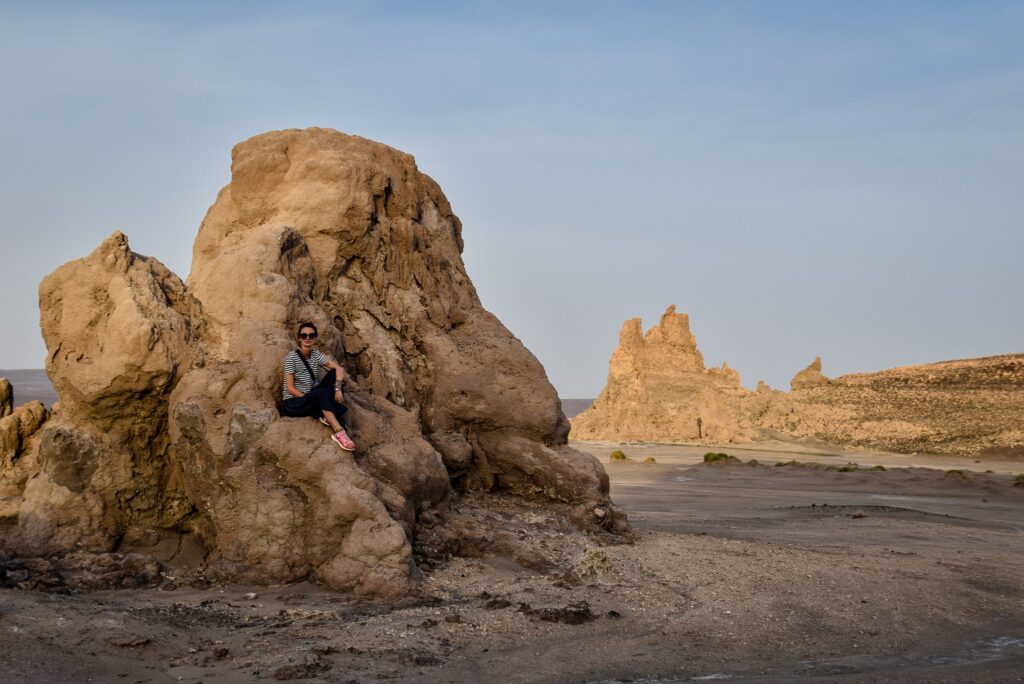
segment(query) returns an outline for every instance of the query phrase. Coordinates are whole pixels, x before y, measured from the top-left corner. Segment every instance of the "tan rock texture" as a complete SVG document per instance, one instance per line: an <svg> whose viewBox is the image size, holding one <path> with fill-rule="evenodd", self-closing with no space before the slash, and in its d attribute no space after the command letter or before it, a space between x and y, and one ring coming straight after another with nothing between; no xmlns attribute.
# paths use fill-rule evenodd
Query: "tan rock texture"
<svg viewBox="0 0 1024 684"><path fill-rule="evenodd" d="M586 440L702 441L708 443L745 442L782 436L816 439L838 445L880 448L900 452L923 452L971 455L1024 454L1024 354L951 361L828 378L823 374L820 356L793 378L791 393L779 392L760 382L755 393L740 387L739 377L731 368L705 369L685 316L670 307L659 324L642 336L639 318L626 321L609 365L608 384L592 407L573 419L572 438ZM702 434L697 433L696 419L702 419Z"/></svg>
<svg viewBox="0 0 1024 684"><path fill-rule="evenodd" d="M33 401L18 408L0 419L0 525L6 525L16 521L20 502L20 495L28 478L35 470L37 466L35 459L31 457L32 451L32 440L48 417L48 413L41 402Z"/></svg>
<svg viewBox="0 0 1024 684"><path fill-rule="evenodd" d="M776 398L775 405L758 421L761 427L780 431L795 437L810 437L836 444L879 448L905 453L922 452L985 456L999 454L1024 455L1024 353L892 368L874 373L851 374L833 378L825 384L807 385Z"/></svg>
<svg viewBox="0 0 1024 684"><path fill-rule="evenodd" d="M155 259L133 254L124 235L115 232L86 257L63 265L40 284L41 327L48 350L46 370L60 398L61 410L44 426L30 455L39 468L25 485L14 543L19 552L37 554L55 553L78 548L106 551L148 540L153 543L188 532L193 506L184 496L180 473L173 462L168 434L168 400L172 389L196 358L194 321L201 321L198 303L185 292L184 283Z"/></svg>
<svg viewBox="0 0 1024 684"><path fill-rule="evenodd" d="M10 415L13 410L13 389L11 383L5 378L0 378L0 418Z"/></svg>
<svg viewBox="0 0 1024 684"><path fill-rule="evenodd" d="M644 334L638 317L626 321L621 329L619 345L612 355L606 387L591 407L572 420L572 438L579 439L702 441L716 443L743 440L753 436L753 430L740 409L741 399L751 393L740 385L739 373L727 366L707 369L689 326L689 317L671 305L663 314L659 323Z"/></svg>
<svg viewBox="0 0 1024 684"><path fill-rule="evenodd" d="M822 372L822 362L820 357L816 357L814 361L794 376L791 381L791 390L807 389L827 385L830 381Z"/></svg>
<svg viewBox="0 0 1024 684"><path fill-rule="evenodd" d="M25 555L71 550L144 551L167 561L187 552L223 578L262 583L314 578L333 587L384 597L404 593L416 576L411 547L420 515L428 511L443 512L461 491L501 491L572 509L581 524L624 530L628 523L609 501L607 475L595 458L566 446L569 424L540 363L495 317L483 309L462 263L462 226L437 184L418 170L413 157L377 143L324 128L264 133L234 147L231 182L221 190L198 231L187 286L154 259L132 253L124 236L116 232L89 256L60 268L40 286L41 320L49 354L46 366L63 406L37 442L38 471L25 484L12 546ZM283 355L295 347L295 327L307 319L319 326L319 347L349 370L347 427L358 445L354 455L340 452L317 421L278 417Z"/></svg>

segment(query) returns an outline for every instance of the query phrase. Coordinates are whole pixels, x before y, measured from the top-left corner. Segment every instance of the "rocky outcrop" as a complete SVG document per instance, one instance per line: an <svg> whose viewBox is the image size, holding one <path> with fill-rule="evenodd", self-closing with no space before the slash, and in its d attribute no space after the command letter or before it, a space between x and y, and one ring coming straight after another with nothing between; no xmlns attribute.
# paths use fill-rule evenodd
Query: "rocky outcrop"
<svg viewBox="0 0 1024 684"><path fill-rule="evenodd" d="M10 415L13 410L13 390L10 382L5 378L0 378L0 418Z"/></svg>
<svg viewBox="0 0 1024 684"><path fill-rule="evenodd" d="M608 384L594 405L573 420L572 435L574 439L727 442L784 437L819 440L838 445L872 447L895 451L982 455L992 453L1024 454L1024 354L945 362L828 378L823 374L820 356L792 379L792 392L778 392L760 382L755 393L740 387L738 375L726 366L706 371L685 317L670 307L659 325L642 337L639 319L627 320L610 363ZM708 428L699 432L695 425L698 417Z"/></svg>
<svg viewBox="0 0 1024 684"><path fill-rule="evenodd" d="M99 552L144 551L165 559L186 548L200 551L207 568L226 579L274 583L312 577L333 587L374 595L401 594L415 575L410 547L419 516L428 510L443 512L458 492L499 490L572 509L584 525L626 529L625 519L609 501L607 476L596 459L566 446L569 424L538 360L481 305L463 266L461 225L438 186L417 169L413 157L371 141L320 128L266 133L236 146L232 154L232 178L209 210L195 241L191 274L185 284L154 259L132 253L124 236L116 232L88 257L63 266L40 285L41 319L49 353L47 367L63 408L44 429L35 450L39 468L24 486L13 545L26 556L79 548ZM277 412L283 356L295 346L294 327L307 319L319 326L319 346L349 370L349 428L358 446L355 456L338 451L323 427L310 419L281 419Z"/></svg>
<svg viewBox="0 0 1024 684"><path fill-rule="evenodd" d="M36 459L32 458L32 440L48 417L48 412L40 401L32 401L18 408L0 419L0 525L8 524L16 520L21 499L20 495L24 488L28 478L37 468Z"/></svg>
<svg viewBox="0 0 1024 684"><path fill-rule="evenodd" d="M820 357L816 357L814 361L794 376L791 381L791 390L794 391L827 385L830 381L822 372L822 362Z"/></svg>
<svg viewBox="0 0 1024 684"><path fill-rule="evenodd" d="M184 283L155 259L133 254L123 234L115 232L87 257L65 264L44 279L40 286L41 328L48 350L45 368L60 398L61 409L42 430L32 455L39 469L25 486L18 521L16 547L21 553L48 554L79 548L108 551L121 547L162 542L177 546L177 537L188 532L194 506L185 498L180 475L172 460L168 426L168 399L174 386L198 358L194 321L202 321L198 303L185 292Z"/></svg>
<svg viewBox="0 0 1024 684"><path fill-rule="evenodd" d="M610 361L607 385L593 405L572 420L572 437L576 439L650 440L728 442L745 439L752 435L751 429L740 410L740 399L751 393L741 386L739 374L729 366L707 369L690 328L688 315L676 312L674 304L668 308L657 325L644 334L638 317L626 321L620 333L620 342Z"/></svg>
<svg viewBox="0 0 1024 684"><path fill-rule="evenodd" d="M0 378L0 525L9 524L16 520L21 499L21 493L29 476L35 471L37 464L35 459L30 457L32 441L48 417L49 413L40 401L32 401L15 409L13 387L8 379Z"/></svg>
<svg viewBox="0 0 1024 684"><path fill-rule="evenodd" d="M833 378L826 383L802 384L789 394L777 397L771 411L760 418L760 426L800 438L808 437L836 444L879 448L899 452L921 452L978 455L1002 453L1024 455L1024 353L902 367L871 373L850 374Z"/></svg>

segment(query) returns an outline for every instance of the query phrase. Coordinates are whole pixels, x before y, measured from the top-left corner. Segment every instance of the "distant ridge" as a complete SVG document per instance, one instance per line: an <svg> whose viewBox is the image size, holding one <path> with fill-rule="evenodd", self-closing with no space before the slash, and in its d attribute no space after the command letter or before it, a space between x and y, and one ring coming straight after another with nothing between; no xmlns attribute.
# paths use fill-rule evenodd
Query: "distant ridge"
<svg viewBox="0 0 1024 684"><path fill-rule="evenodd" d="M0 378L6 378L11 382L14 392L14 404L18 406L34 400L41 401L50 408L57 401L58 397L44 369L0 369Z"/></svg>
<svg viewBox="0 0 1024 684"><path fill-rule="evenodd" d="M592 405L595 400L591 399L560 398L563 412L570 419L581 413Z"/></svg>

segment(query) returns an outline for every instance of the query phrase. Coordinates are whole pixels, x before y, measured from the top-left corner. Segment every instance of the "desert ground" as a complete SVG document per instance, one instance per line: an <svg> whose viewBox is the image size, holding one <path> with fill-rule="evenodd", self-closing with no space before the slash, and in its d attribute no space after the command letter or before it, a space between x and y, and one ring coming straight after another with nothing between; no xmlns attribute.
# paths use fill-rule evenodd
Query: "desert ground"
<svg viewBox="0 0 1024 684"><path fill-rule="evenodd" d="M218 585L192 571L167 569L146 588L91 591L75 589L74 578L48 591L0 590L0 679L6 681L243 682L265 680L475 682L663 682L715 680L773 682L1024 682L1024 486L1013 486L1024 463L847 451L820 446L772 444L759 447L715 447L744 461L705 466L706 446L575 443L607 463L614 500L628 512L634 529L628 537L576 535L558 507L524 505L508 498L484 506L470 496L457 502L454 512L484 519L490 543L451 557L433 547L429 528L416 546L424 572L418 595L395 604L362 601L309 584L268 587ZM630 460L608 462L612 450L622 450Z"/></svg>

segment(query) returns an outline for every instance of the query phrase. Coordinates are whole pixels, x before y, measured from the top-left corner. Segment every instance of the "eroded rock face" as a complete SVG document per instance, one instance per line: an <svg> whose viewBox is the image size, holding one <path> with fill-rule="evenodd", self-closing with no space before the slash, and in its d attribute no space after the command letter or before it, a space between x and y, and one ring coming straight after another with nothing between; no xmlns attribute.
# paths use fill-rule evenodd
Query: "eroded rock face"
<svg viewBox="0 0 1024 684"><path fill-rule="evenodd" d="M572 436L576 439L646 440L729 442L749 438L753 433L739 408L741 399L750 393L741 386L739 374L729 366L707 369L689 326L689 318L671 305L658 324L643 335L640 318L626 320L620 333L620 342L610 361L607 385L593 405L572 420Z"/></svg>
<svg viewBox="0 0 1024 684"><path fill-rule="evenodd" d="M419 172L412 157L377 143L322 128L265 133L236 146L232 154L232 180L219 194L199 229L187 287L154 259L132 254L123 235L114 234L90 256L60 268L40 286L43 331L49 350L47 366L63 408L38 442L39 472L26 484L19 514L18 545L25 554L80 547L98 551L161 549L186 537L204 550L207 566L227 579L274 583L312 577L339 588L380 595L403 593L414 575L410 541L421 512L444 509L459 490L497 490L573 506L584 524L625 529L625 519L608 500L608 479L598 461L565 445L569 426L541 365L497 319L482 308L461 260L461 225L435 182ZM319 347L349 369L347 425L358 446L355 457L339 451L319 422L278 417L283 356L295 346L295 328L307 319L319 326Z"/></svg>
<svg viewBox="0 0 1024 684"><path fill-rule="evenodd" d="M830 381L822 372L822 362L820 357L816 357L814 361L794 376L791 381L791 390L795 391L805 389L827 385Z"/></svg>
<svg viewBox="0 0 1024 684"><path fill-rule="evenodd" d="M10 415L13 410L13 389L11 383L5 378L0 378L0 418Z"/></svg>
<svg viewBox="0 0 1024 684"><path fill-rule="evenodd" d="M778 430L795 437L810 437L836 444L873 447L894 451L960 454L973 456L989 454L1024 454L1024 353L902 367L877 372L839 376L824 383L800 384L790 393L777 397L772 411L760 418L762 428Z"/></svg>
<svg viewBox="0 0 1024 684"><path fill-rule="evenodd" d="M167 416L170 391L197 358L195 327L202 319L198 303L186 293L183 282L156 260L132 253L124 235L115 232L87 257L64 264L40 284L41 329L48 348L46 369L61 399L61 410L44 426L29 455L39 469L25 484L13 545L19 553L41 554L81 548L105 552L162 534L187 534L194 507L183 497L180 474L171 458Z"/></svg>
<svg viewBox="0 0 1024 684"><path fill-rule="evenodd" d="M21 493L29 476L37 469L37 462L32 456L32 440L49 415L42 403L34 400L18 408L0 419L0 524L5 524L17 517Z"/></svg>
<svg viewBox="0 0 1024 684"><path fill-rule="evenodd" d="M639 318L625 322L619 344L611 359L608 384L594 405L573 420L572 436L577 439L673 441L740 442L778 437L811 438L839 445L873 447L902 452L925 452L979 455L990 453L1024 454L1024 354L952 361L829 378L823 374L820 357L793 377L791 393L776 391L761 382L753 393L740 386L738 373L727 367L705 370L685 316L669 308L659 325L642 337ZM707 428L699 434L695 424L698 417Z"/></svg>

